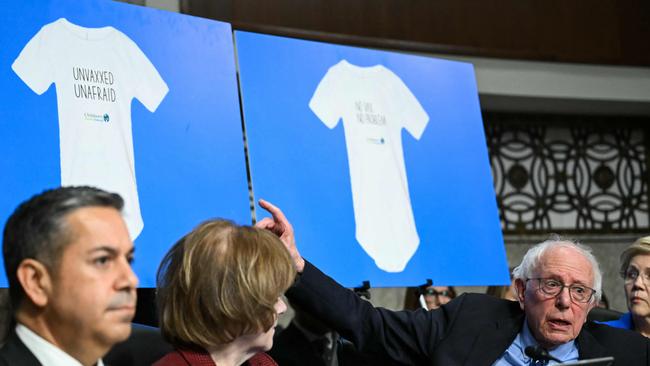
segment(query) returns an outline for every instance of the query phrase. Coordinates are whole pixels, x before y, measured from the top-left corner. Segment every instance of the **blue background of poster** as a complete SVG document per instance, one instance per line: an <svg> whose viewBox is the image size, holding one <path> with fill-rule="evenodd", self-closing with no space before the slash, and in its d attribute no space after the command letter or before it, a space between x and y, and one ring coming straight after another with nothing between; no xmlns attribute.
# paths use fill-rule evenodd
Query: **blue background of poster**
<svg viewBox="0 0 650 366"><path fill-rule="evenodd" d="M142 214L145 227L135 243L136 255L134 266L142 287L155 286L155 273L162 256L173 243L202 220L217 216L226 217L245 224L251 223L231 29L230 24L120 3L94 0L74 1L24 1L4 3L0 23L0 89L3 95L0 111L0 191L0 219L3 224L19 202L44 189L60 185L58 118L54 83L43 95L36 95L11 69L11 65L27 42L46 24L63 16L75 24L86 27L112 26L124 33L136 43L156 68L169 87L169 92L153 114L137 100L132 101L132 112L135 167ZM4 268L0 268L0 285L7 286Z"/></svg>
<svg viewBox="0 0 650 366"><path fill-rule="evenodd" d="M466 63L242 32L235 32L240 72L240 80L254 191L256 198L265 198L281 207L293 224L300 253L347 287L358 286L367 279L373 287L388 286L422 285L427 278L440 285L496 285L510 282L489 163L473 67ZM310 109L308 104L318 84L329 68L343 59L357 66L385 65L402 79L429 115L429 122L420 140L415 140L407 131L402 130L403 147L412 207L420 240L419 248L402 273L389 273L379 269L356 241L350 177L343 122L330 131ZM257 217L263 217L258 206Z"/></svg>

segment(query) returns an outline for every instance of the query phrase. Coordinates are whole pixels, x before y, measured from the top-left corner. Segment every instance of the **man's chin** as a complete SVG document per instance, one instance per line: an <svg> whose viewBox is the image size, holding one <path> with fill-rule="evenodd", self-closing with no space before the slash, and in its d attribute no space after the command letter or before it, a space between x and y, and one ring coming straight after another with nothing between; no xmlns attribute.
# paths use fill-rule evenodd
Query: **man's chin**
<svg viewBox="0 0 650 366"><path fill-rule="evenodd" d="M112 322L109 324L105 324L101 332L100 331L96 340L103 346L108 350L117 344L127 340L131 334L131 324L122 322L116 323Z"/></svg>
<svg viewBox="0 0 650 366"><path fill-rule="evenodd" d="M124 339L128 338L131 332L132 325L132 321L134 317L135 313L125 312L116 312L112 314L109 314L113 317L110 320L111 328L116 334L120 335L125 334Z"/></svg>
<svg viewBox="0 0 650 366"><path fill-rule="evenodd" d="M120 322L116 324L115 325L113 329L112 336L113 341L116 343L121 342L125 340L130 336L132 329L131 325L131 321L126 322Z"/></svg>
<svg viewBox="0 0 650 366"><path fill-rule="evenodd" d="M135 315L135 307L125 307L123 308L109 309L106 314L111 317L114 321L118 322L131 323Z"/></svg>
<svg viewBox="0 0 650 366"><path fill-rule="evenodd" d="M544 336L544 340L539 342L543 347L551 349L568 342L574 339L571 335L565 333L561 333L553 332Z"/></svg>

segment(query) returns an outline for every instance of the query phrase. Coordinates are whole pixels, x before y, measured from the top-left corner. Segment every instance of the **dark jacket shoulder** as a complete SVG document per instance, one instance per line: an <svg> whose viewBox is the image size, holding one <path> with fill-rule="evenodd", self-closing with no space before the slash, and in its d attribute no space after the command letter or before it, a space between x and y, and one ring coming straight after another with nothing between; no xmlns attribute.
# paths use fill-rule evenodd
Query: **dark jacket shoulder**
<svg viewBox="0 0 650 366"><path fill-rule="evenodd" d="M5 343L0 350L0 366L9 365L34 366L41 366L41 364L38 360L24 344L13 330L9 335Z"/></svg>
<svg viewBox="0 0 650 366"><path fill-rule="evenodd" d="M591 322L587 322L584 326L577 340L581 358L591 358L611 356L615 358L615 365L650 365L650 340L636 332L624 329L611 327L607 325Z"/></svg>

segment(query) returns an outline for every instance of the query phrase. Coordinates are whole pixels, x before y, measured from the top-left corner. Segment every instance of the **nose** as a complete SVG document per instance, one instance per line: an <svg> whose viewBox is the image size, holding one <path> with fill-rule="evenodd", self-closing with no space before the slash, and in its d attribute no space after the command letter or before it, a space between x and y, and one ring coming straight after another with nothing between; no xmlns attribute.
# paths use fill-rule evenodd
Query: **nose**
<svg viewBox="0 0 650 366"><path fill-rule="evenodd" d="M442 303L441 298L440 300L440 295L435 295L434 298L434 303L436 306L440 306Z"/></svg>
<svg viewBox="0 0 650 366"><path fill-rule="evenodd" d="M633 288L640 289L646 288L645 287L646 285L644 281L644 276L643 274L639 274L632 284L633 284Z"/></svg>
<svg viewBox="0 0 650 366"><path fill-rule="evenodd" d="M138 278L134 272L130 262L126 259L122 259L124 260L119 261L119 279L117 283L118 290L126 290L128 291L135 290L139 282Z"/></svg>
<svg viewBox="0 0 650 366"><path fill-rule="evenodd" d="M568 287L564 287L556 297L556 307L560 308L561 309L567 308L569 307L571 302L570 291Z"/></svg>

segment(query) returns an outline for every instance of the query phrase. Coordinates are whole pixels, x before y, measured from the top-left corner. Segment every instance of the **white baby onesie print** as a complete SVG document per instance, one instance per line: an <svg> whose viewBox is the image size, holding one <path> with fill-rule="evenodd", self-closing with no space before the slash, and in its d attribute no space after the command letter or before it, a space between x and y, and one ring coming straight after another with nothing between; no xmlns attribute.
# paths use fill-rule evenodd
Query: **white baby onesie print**
<svg viewBox="0 0 650 366"><path fill-rule="evenodd" d="M334 128L341 118L344 125L356 227L356 240L381 270L389 272L402 272L416 250L420 241L416 228L411 205L402 146L401 131L403 127L416 139L420 138L430 118L418 101L400 78L384 66L358 67L343 60L330 68L317 87L309 104L310 108L327 127Z"/></svg>
<svg viewBox="0 0 650 366"><path fill-rule="evenodd" d="M131 119L131 100L136 97L151 112L155 111L168 92L168 87L156 69L136 44L123 33L112 27L86 28L70 23L64 17L46 25L28 42L12 65L14 72L37 94L43 94L53 82L56 86L59 127L61 186L84 185L95 186L111 192L119 193L125 200L123 214L133 241L139 235L144 226L140 209L136 180Z"/></svg>

